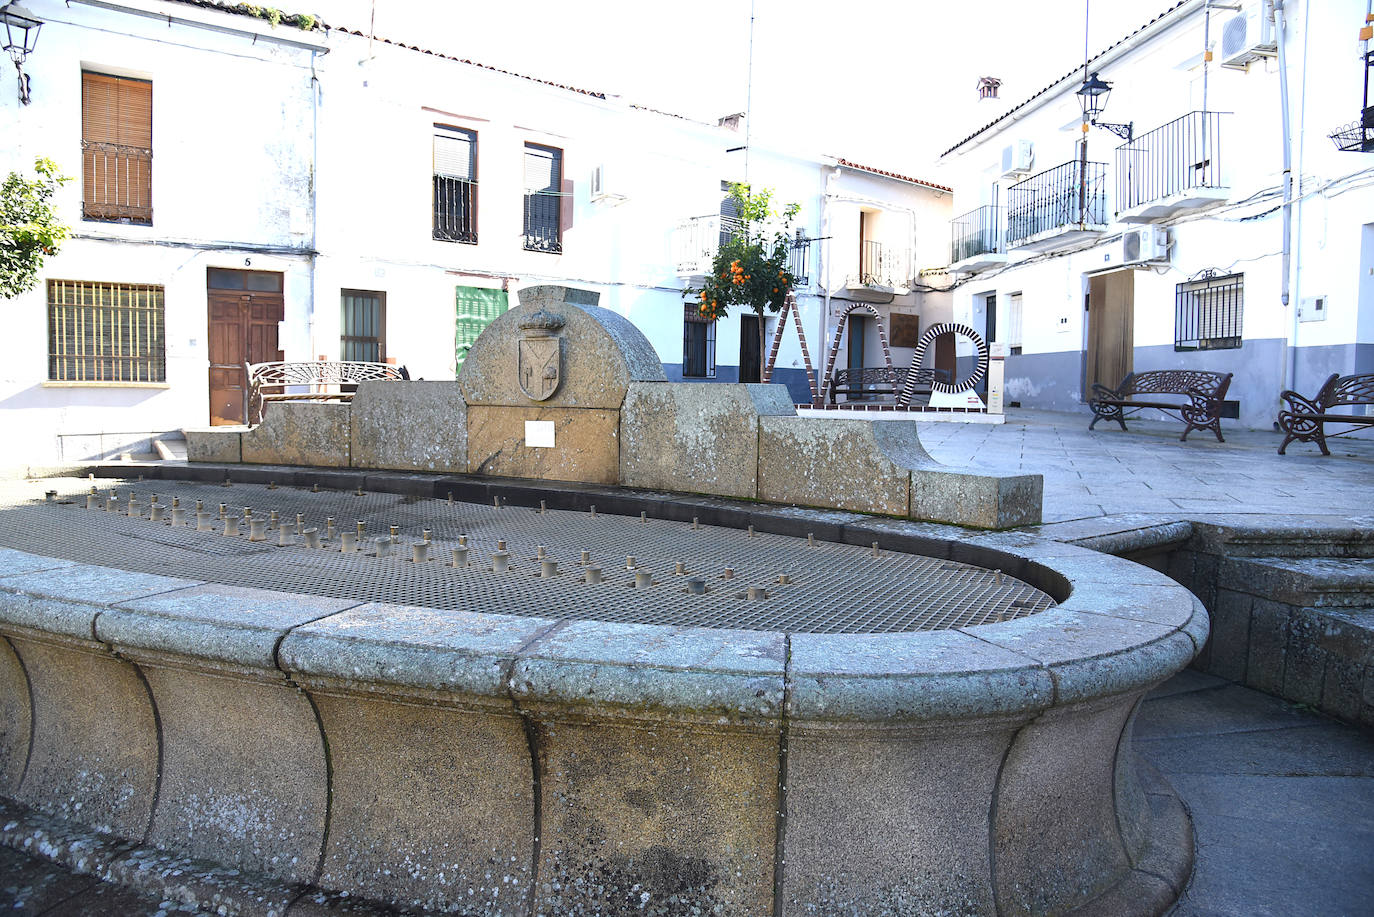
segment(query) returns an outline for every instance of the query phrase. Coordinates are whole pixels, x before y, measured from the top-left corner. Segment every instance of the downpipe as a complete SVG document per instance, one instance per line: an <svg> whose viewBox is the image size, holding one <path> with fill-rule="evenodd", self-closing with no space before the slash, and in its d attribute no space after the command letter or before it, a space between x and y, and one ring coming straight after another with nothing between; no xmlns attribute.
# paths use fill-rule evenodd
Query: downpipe
<svg viewBox="0 0 1374 917"><path fill-rule="evenodd" d="M1284 0L1273 0L1280 94L1282 159L1283 166L1282 179L1282 253L1280 299L1283 308L1290 308L1290 288L1292 253L1292 210L1293 198L1292 175L1291 129L1286 52L1286 36ZM1296 378L1298 322L1296 307L1290 311L1291 323L1288 352L1283 361L1281 391L1295 387Z"/></svg>

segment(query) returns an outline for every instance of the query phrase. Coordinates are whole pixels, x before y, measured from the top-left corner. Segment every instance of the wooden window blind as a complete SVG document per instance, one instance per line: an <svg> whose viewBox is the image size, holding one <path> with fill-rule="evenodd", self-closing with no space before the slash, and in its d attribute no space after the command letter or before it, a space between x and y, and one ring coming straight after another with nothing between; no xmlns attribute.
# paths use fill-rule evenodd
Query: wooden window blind
<svg viewBox="0 0 1374 917"><path fill-rule="evenodd" d="M50 280L48 284L49 320L49 380L65 382L165 382L164 288L150 285Z"/></svg>
<svg viewBox="0 0 1374 917"><path fill-rule="evenodd" d="M152 135L152 82L85 71L82 78L83 218L149 224L152 220L151 185Z"/></svg>
<svg viewBox="0 0 1374 917"><path fill-rule="evenodd" d="M524 204L524 246L525 250L555 253L562 253L562 207L560 190L562 183L562 150L526 143L525 147L524 170L525 185Z"/></svg>

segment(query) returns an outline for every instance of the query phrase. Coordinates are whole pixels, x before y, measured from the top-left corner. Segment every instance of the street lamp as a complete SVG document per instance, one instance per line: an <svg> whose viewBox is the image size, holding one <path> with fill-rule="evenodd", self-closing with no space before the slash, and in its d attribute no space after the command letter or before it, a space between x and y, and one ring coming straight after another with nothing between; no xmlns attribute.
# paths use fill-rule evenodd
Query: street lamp
<svg viewBox="0 0 1374 917"><path fill-rule="evenodd" d="M1129 143L1133 138L1133 122L1124 124L1099 121L1099 117L1105 108L1112 84L1102 80L1097 72L1093 72L1090 78L1085 79L1077 93L1086 123L1109 130Z"/></svg>
<svg viewBox="0 0 1374 917"><path fill-rule="evenodd" d="M23 64L29 54L33 52L43 22L18 12L13 2L0 9L0 20L4 27L4 50L9 54L15 65L18 76L18 96L21 104L30 104L30 80L28 75L23 72Z"/></svg>

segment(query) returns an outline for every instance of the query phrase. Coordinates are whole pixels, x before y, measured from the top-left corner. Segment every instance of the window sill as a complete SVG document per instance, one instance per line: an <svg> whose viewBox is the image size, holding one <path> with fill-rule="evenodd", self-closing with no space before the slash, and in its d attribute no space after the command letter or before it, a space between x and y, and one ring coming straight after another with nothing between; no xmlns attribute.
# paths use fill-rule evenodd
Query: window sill
<svg viewBox="0 0 1374 917"><path fill-rule="evenodd" d="M46 388L110 388L133 389L171 389L170 384L163 382L133 382L111 381L65 381L45 380L40 385Z"/></svg>

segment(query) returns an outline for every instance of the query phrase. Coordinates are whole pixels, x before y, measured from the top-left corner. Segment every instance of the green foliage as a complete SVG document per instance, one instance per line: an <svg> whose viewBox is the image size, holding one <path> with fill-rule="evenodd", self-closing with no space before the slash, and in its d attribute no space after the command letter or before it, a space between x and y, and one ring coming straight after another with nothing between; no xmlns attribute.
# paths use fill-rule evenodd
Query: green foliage
<svg viewBox="0 0 1374 917"><path fill-rule="evenodd" d="M324 25L318 16L310 14L295 14L285 13L280 9L247 3L240 3L232 8L235 12L267 21L274 28L279 24L283 22L308 32Z"/></svg>
<svg viewBox="0 0 1374 917"><path fill-rule="evenodd" d="M741 225L728 241L722 244L713 262L711 273L701 288L688 288L684 293L695 299L699 313L706 318L717 320L727 315L731 305L749 308L762 316L765 309L778 313L796 280L789 270L790 226L799 210L799 204L790 204L779 213L772 210L772 191L766 188L754 193L748 184L737 183L730 186L729 192L738 204Z"/></svg>
<svg viewBox="0 0 1374 917"><path fill-rule="evenodd" d="M45 257L57 254L61 242L70 236L70 229L61 222L51 200L58 187L71 179L61 175L55 163L45 157L35 160L36 180L12 171L0 186L0 298L12 298L33 288Z"/></svg>

